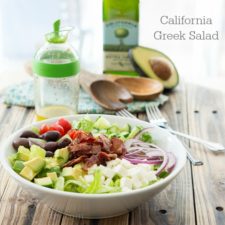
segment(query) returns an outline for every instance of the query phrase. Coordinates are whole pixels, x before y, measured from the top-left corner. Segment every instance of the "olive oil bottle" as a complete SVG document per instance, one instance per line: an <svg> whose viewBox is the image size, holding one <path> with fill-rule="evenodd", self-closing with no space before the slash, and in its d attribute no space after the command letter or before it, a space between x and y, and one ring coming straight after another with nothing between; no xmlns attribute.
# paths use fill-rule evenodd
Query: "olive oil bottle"
<svg viewBox="0 0 225 225"><path fill-rule="evenodd" d="M118 74L127 75L137 75L128 57L128 53L129 49L138 45L138 36L139 14L139 0L103 0L103 6L104 38L103 37L104 45L104 73Z"/></svg>

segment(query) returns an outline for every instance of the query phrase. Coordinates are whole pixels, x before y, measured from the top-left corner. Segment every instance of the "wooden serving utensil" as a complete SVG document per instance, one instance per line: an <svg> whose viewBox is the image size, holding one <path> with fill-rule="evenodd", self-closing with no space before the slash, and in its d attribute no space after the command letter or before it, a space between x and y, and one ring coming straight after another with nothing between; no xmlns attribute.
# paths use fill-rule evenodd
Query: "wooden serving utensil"
<svg viewBox="0 0 225 225"><path fill-rule="evenodd" d="M158 81L153 79L140 77L119 77L115 79L115 82L120 84L124 87L127 88L136 100L152 100L156 98L162 93L163 89L163 85Z"/></svg>
<svg viewBox="0 0 225 225"><path fill-rule="evenodd" d="M127 89L120 85L111 81L107 80L97 80L92 83L90 87L93 97L97 103L103 106L104 108L112 110L120 110L126 108L126 105L123 103L128 103L133 101L133 97L132 96Z"/></svg>
<svg viewBox="0 0 225 225"><path fill-rule="evenodd" d="M85 71L81 71L80 78L80 83L86 92L90 94L90 95L98 104L107 109L117 111L126 108L126 106L124 103L132 102L133 98L129 91L121 85L109 80L105 80L106 75L98 75Z"/></svg>

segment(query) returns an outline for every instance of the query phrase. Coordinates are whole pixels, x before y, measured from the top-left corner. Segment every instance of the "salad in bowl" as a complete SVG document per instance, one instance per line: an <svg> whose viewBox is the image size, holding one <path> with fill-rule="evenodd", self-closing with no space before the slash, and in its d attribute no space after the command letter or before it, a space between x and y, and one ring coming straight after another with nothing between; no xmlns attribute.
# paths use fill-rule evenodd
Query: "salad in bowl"
<svg viewBox="0 0 225 225"><path fill-rule="evenodd" d="M94 121L87 116L78 121L72 121L62 118L51 124L44 124L39 128L34 126L29 130L23 131L19 137L13 140L12 144L16 152L8 157L14 171L24 178L39 185L63 191L83 193L102 193L125 192L148 186L169 175L176 163L176 157L172 152L168 152L155 145L149 129L138 126L133 127L128 123L121 127L116 124L111 124L108 120L103 117L99 117Z"/></svg>
<svg viewBox="0 0 225 225"><path fill-rule="evenodd" d="M182 145L176 138L160 128L151 125L147 123L134 119L115 116L97 115L81 115L62 118L56 118L33 124L16 132L6 142L1 153L1 161L6 170L24 187L34 196L44 201L52 208L63 213L75 216L80 215L89 218L109 217L127 212L164 189L181 170L185 164L186 156Z"/></svg>

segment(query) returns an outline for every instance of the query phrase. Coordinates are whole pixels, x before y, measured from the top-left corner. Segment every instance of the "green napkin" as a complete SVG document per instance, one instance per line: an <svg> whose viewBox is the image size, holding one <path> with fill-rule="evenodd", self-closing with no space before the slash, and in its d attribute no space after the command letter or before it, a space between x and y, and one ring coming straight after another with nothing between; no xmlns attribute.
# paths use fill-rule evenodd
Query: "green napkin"
<svg viewBox="0 0 225 225"><path fill-rule="evenodd" d="M4 100L5 104L10 105L15 105L27 107L34 107L34 95L33 93L34 89L33 80L29 80L19 84L11 86L7 89L4 95ZM105 113L106 114L114 114L114 112L112 111L107 110L103 108L93 101L89 95L84 91L81 89L80 93L78 110L80 114L90 113L99 114ZM164 95L161 94L158 98L153 101L134 101L131 103L127 104L127 109L131 112L135 113L140 112L144 112L145 110L145 106L151 105L153 104L160 105L167 101L168 97Z"/></svg>

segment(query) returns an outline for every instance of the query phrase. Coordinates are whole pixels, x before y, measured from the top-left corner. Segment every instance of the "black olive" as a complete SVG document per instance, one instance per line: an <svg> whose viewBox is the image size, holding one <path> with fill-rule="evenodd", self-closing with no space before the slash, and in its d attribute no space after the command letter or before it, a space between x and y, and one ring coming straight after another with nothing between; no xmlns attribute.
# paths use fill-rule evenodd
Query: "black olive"
<svg viewBox="0 0 225 225"><path fill-rule="evenodd" d="M30 147L33 145L36 145L42 147L40 148L44 148L46 143L46 141L42 139L34 138L28 138Z"/></svg>
<svg viewBox="0 0 225 225"><path fill-rule="evenodd" d="M58 147L58 143L56 142L47 142L45 145L44 149L47 151L54 152Z"/></svg>
<svg viewBox="0 0 225 225"><path fill-rule="evenodd" d="M14 140L12 146L13 144L14 149L17 150L18 150L19 146L23 146L27 148L29 148L30 147L29 142L29 140L25 138L18 138Z"/></svg>
<svg viewBox="0 0 225 225"><path fill-rule="evenodd" d="M67 147L71 142L72 141L68 138L65 138L61 140L58 142L58 146L59 150L61 148Z"/></svg>
<svg viewBox="0 0 225 225"><path fill-rule="evenodd" d="M53 157L54 155L54 153L50 151L46 151L46 157Z"/></svg>
<svg viewBox="0 0 225 225"><path fill-rule="evenodd" d="M30 130L26 130L19 136L22 138L40 138L40 136L34 132Z"/></svg>
<svg viewBox="0 0 225 225"><path fill-rule="evenodd" d="M51 141L57 141L61 136L59 132L57 131L49 131L45 133L42 135L42 138L48 142Z"/></svg>

